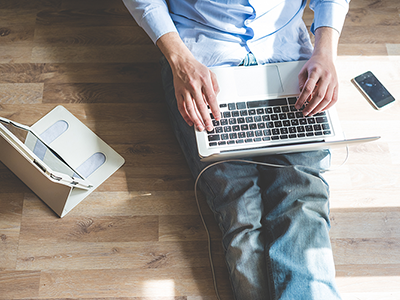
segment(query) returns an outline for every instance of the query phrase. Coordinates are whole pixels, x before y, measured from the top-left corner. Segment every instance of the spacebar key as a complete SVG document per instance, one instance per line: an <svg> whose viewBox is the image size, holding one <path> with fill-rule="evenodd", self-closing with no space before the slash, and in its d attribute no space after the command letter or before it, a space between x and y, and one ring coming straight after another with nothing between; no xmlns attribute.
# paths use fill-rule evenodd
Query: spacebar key
<svg viewBox="0 0 400 300"><path fill-rule="evenodd" d="M286 98L279 98L277 99L262 100L254 101L248 101L247 103L247 107L250 108L264 107L273 106L283 105L287 105L287 103Z"/></svg>

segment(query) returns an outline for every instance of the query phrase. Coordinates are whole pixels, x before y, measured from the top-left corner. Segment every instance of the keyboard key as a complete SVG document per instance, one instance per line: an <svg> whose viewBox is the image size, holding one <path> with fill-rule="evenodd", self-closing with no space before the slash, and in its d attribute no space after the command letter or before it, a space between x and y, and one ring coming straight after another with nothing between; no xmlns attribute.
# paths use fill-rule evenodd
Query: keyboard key
<svg viewBox="0 0 400 300"><path fill-rule="evenodd" d="M271 130L269 129L265 129L267 130L263 130L264 137L265 136L270 136L271 134Z"/></svg>
<svg viewBox="0 0 400 300"><path fill-rule="evenodd" d="M220 139L220 135L218 134L214 135L209 135L208 138L209 142L215 141L219 141Z"/></svg>
<svg viewBox="0 0 400 300"><path fill-rule="evenodd" d="M236 131L240 131L240 126L238 125L234 125L233 127L232 125L232 130L236 132Z"/></svg>
<svg viewBox="0 0 400 300"><path fill-rule="evenodd" d="M255 115L256 113L255 109L249 109L248 112L249 115Z"/></svg>
<svg viewBox="0 0 400 300"><path fill-rule="evenodd" d="M226 134L221 134L221 139L224 140L228 140L229 138L228 134L224 133Z"/></svg>
<svg viewBox="0 0 400 300"><path fill-rule="evenodd" d="M240 110L246 109L246 103L244 102L238 102L236 105L237 109Z"/></svg>
<svg viewBox="0 0 400 300"><path fill-rule="evenodd" d="M219 145L217 143L217 142L213 142L209 143L210 148L211 147Z"/></svg>
<svg viewBox="0 0 400 300"><path fill-rule="evenodd" d="M328 122L328 121L327 117L316 117L316 122L319 123L324 123Z"/></svg>
<svg viewBox="0 0 400 300"><path fill-rule="evenodd" d="M231 112L230 111L226 111L224 112L223 113L223 118L230 118L231 116Z"/></svg>
<svg viewBox="0 0 400 300"><path fill-rule="evenodd" d="M289 97L288 100L289 104L295 104L297 101L297 97Z"/></svg>
<svg viewBox="0 0 400 300"><path fill-rule="evenodd" d="M228 110L235 110L236 108L236 107L235 103L228 103Z"/></svg>
<svg viewBox="0 0 400 300"><path fill-rule="evenodd" d="M255 123L251 123L253 124L249 124L249 126L250 130L254 130L257 129L257 124Z"/></svg>
<svg viewBox="0 0 400 300"><path fill-rule="evenodd" d="M279 135L280 133L279 129L272 129L271 133L272 131L272 135Z"/></svg>
<svg viewBox="0 0 400 300"><path fill-rule="evenodd" d="M281 113L281 108L279 107L273 107L274 114L275 113Z"/></svg>
<svg viewBox="0 0 400 300"><path fill-rule="evenodd" d="M279 98L277 99L272 99L255 101L251 101L247 102L247 107L250 108L264 107L282 105L287 105L286 98Z"/></svg>
<svg viewBox="0 0 400 300"><path fill-rule="evenodd" d="M242 126L241 124L241 129L242 131L246 131L249 130L248 124L243 124Z"/></svg>
<svg viewBox="0 0 400 300"><path fill-rule="evenodd" d="M238 134L238 138L245 138L246 135L245 132L239 132Z"/></svg>
<svg viewBox="0 0 400 300"><path fill-rule="evenodd" d="M247 124L248 123L252 123L254 121L252 116L247 117L245 119Z"/></svg>
<svg viewBox="0 0 400 300"><path fill-rule="evenodd" d="M246 134L247 137L254 137L254 132L252 131L247 131Z"/></svg>
<svg viewBox="0 0 400 300"><path fill-rule="evenodd" d="M224 128L224 132L231 132L232 131L232 127L230 126L225 126Z"/></svg>
<svg viewBox="0 0 400 300"><path fill-rule="evenodd" d="M258 123L257 125L258 129L264 129L265 127L265 123Z"/></svg>

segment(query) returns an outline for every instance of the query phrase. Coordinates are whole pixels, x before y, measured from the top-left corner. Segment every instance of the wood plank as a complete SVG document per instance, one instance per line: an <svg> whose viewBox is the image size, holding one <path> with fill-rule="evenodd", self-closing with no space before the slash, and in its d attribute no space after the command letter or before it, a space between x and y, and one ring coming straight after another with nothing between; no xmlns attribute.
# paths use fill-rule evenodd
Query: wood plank
<svg viewBox="0 0 400 300"><path fill-rule="evenodd" d="M23 193L14 194L0 193L0 198L0 271L15 269L16 265L17 255L19 240L23 199Z"/></svg>
<svg viewBox="0 0 400 300"><path fill-rule="evenodd" d="M158 241L158 216L112 216L98 217L94 216L78 217L69 216L62 219L55 217L43 219L35 217L31 218L23 218L20 233L20 247L25 244L32 245L35 241L39 241L43 244L54 242L58 243L65 242L122 242L135 241L139 242L150 241ZM30 225L26 226L26 222Z"/></svg>
<svg viewBox="0 0 400 300"><path fill-rule="evenodd" d="M29 298L33 298L38 296L41 272L39 271L13 271L0 271L0 294L2 299Z"/></svg>
<svg viewBox="0 0 400 300"><path fill-rule="evenodd" d="M187 216L197 216L198 212L192 191L146 191L134 190L126 192L120 191L114 192L106 191L100 192L96 190L67 215L75 218L93 215L98 217L115 216ZM55 215L51 211L38 197L31 193L26 193L24 197L24 217L29 218L36 217L34 218L54 219ZM203 211L203 214L209 215L208 211Z"/></svg>
<svg viewBox="0 0 400 300"><path fill-rule="evenodd" d="M43 102L48 103L121 103L144 102L148 101L153 102L151 99L163 99L164 94L161 89L155 88L154 82L150 82L146 83L142 82L131 82L129 83L78 83L72 84L50 83L44 84L43 98Z"/></svg>
<svg viewBox="0 0 400 300"><path fill-rule="evenodd" d="M42 102L43 94L43 84L37 83L19 83L15 84L0 84L0 104L38 104Z"/></svg>
<svg viewBox="0 0 400 300"><path fill-rule="evenodd" d="M162 270L166 275L168 270L173 277L174 268L186 268L190 270L191 268L208 267L209 260L205 241L165 242L141 242L133 236L131 236L131 242L120 242L116 241L112 242L92 242L81 239L80 243L72 240L50 243L41 240L20 244L17 266L17 270L42 270L46 269L57 270L85 270L126 269L138 271L148 269L153 269ZM224 261L216 261L216 266L225 267ZM145 232L137 232L137 234L145 234Z"/></svg>

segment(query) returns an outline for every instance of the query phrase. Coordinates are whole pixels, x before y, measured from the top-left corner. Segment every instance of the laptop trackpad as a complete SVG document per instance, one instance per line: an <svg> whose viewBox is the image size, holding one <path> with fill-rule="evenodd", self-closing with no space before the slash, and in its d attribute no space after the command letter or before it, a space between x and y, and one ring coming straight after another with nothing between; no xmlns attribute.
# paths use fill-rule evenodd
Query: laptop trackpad
<svg viewBox="0 0 400 300"><path fill-rule="evenodd" d="M283 92L283 88L277 65L276 66L261 65L263 66L254 66L235 68L235 79L236 83L237 93L240 97L246 97L250 96L278 94Z"/></svg>

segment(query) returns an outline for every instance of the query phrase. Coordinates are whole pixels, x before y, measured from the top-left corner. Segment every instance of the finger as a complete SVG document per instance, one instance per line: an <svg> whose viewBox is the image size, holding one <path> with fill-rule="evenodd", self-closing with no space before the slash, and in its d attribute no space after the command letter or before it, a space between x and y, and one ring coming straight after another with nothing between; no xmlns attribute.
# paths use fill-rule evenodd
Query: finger
<svg viewBox="0 0 400 300"><path fill-rule="evenodd" d="M189 115L188 114L186 107L184 103L184 97L182 96L176 96L177 102L177 106L179 111L181 115L185 121L189 126L193 126L194 125Z"/></svg>
<svg viewBox="0 0 400 300"><path fill-rule="evenodd" d="M196 101L192 97L188 92L185 97L185 101L183 103L188 116L193 123L197 130L202 131L204 130L204 124L199 115L198 110L194 102Z"/></svg>
<svg viewBox="0 0 400 300"><path fill-rule="evenodd" d="M213 128L212 122L205 98L205 95L201 94L197 94L195 99L194 97L194 107L196 108L198 115L201 119L207 131L211 131Z"/></svg>
<svg viewBox="0 0 400 300"><path fill-rule="evenodd" d="M206 102L209 104L211 111L213 115L216 120L220 120L220 111L217 99L217 97L216 97L219 92L219 86L217 81L216 76L213 72L210 71L211 76L212 90L207 89L204 91L205 97Z"/></svg>
<svg viewBox="0 0 400 300"><path fill-rule="evenodd" d="M326 110L330 108L335 104L337 103L338 99L338 90L339 90L338 86L336 86L333 91L332 99L328 105L323 109Z"/></svg>
<svg viewBox="0 0 400 300"><path fill-rule="evenodd" d="M311 99L312 94L314 90L317 85L317 80L313 78L309 78L304 85L303 89L301 91L298 99L296 103L295 104L296 109L300 109L307 101L309 99Z"/></svg>
<svg viewBox="0 0 400 300"><path fill-rule="evenodd" d="M317 107L321 107L321 106L325 107L329 102L331 99L332 95L332 91L329 90L329 85L330 81L328 80L320 80L320 82L316 87L309 102L306 106L303 111L303 115L306 116L310 115L311 113L315 111Z"/></svg>

